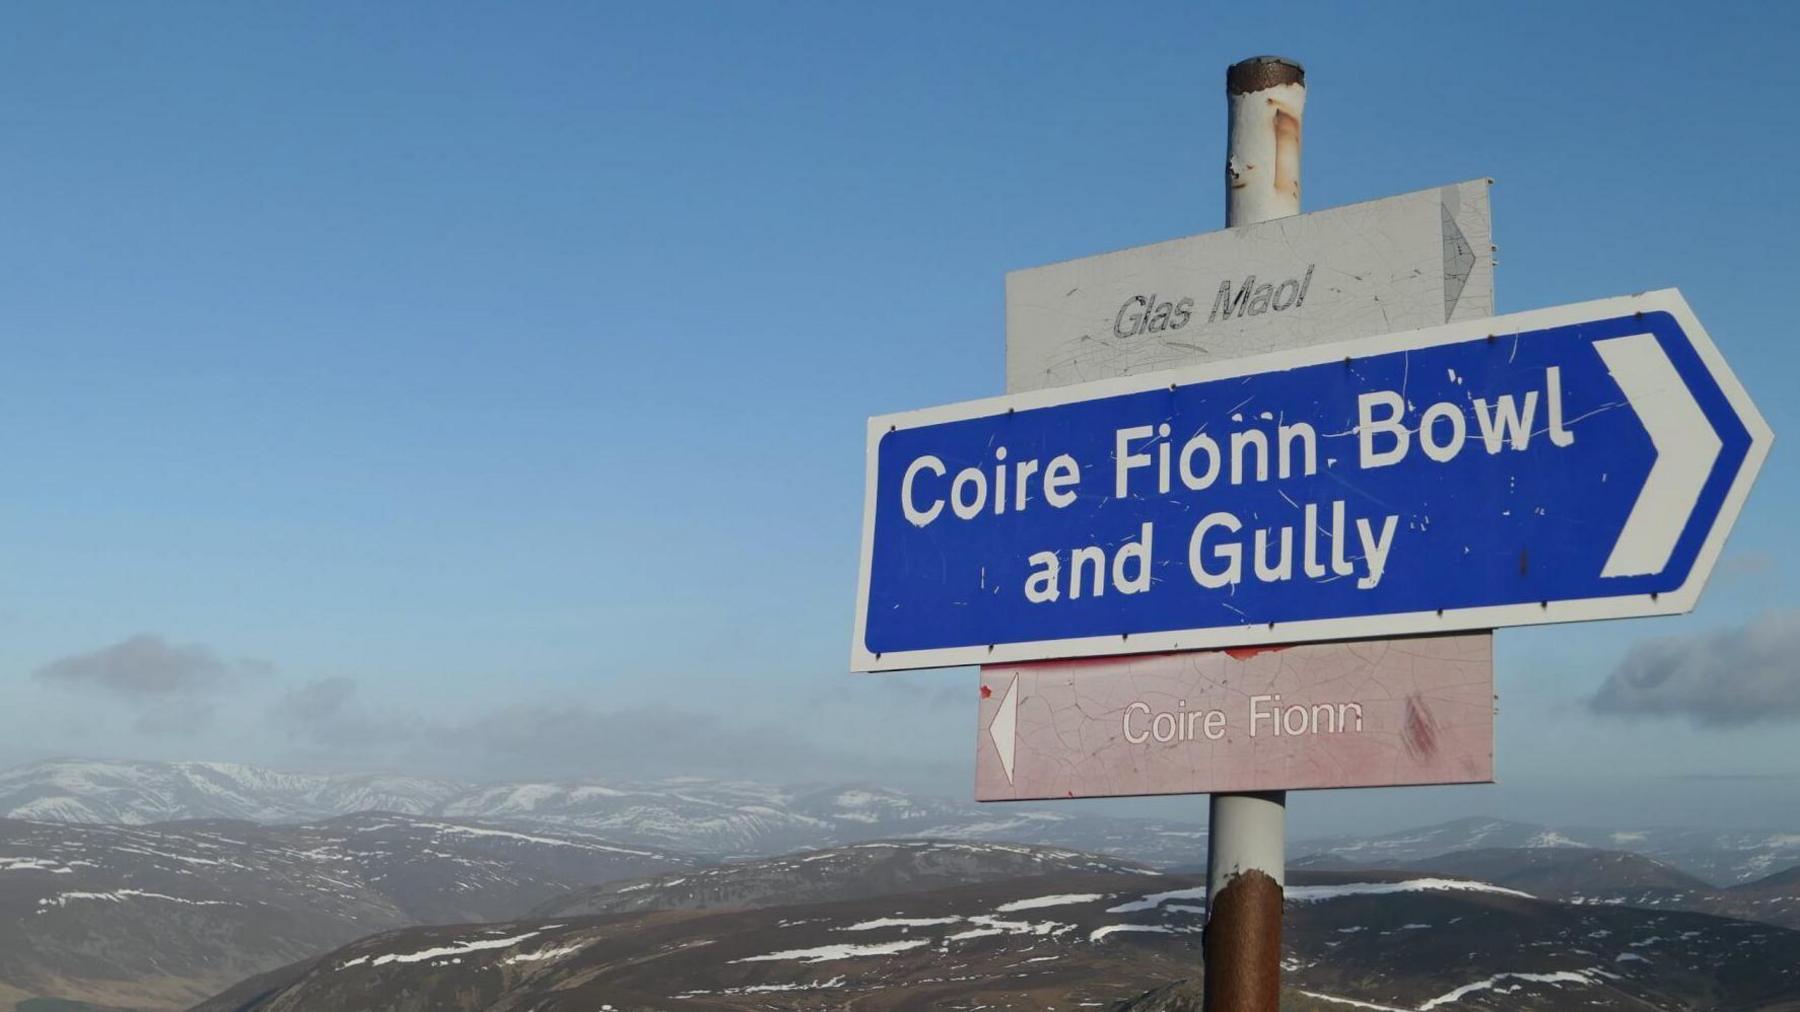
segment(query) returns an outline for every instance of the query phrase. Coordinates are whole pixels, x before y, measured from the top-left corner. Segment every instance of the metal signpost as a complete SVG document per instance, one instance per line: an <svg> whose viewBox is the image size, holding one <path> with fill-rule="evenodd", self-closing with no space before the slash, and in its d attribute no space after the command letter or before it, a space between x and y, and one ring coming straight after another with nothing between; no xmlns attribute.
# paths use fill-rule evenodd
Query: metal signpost
<svg viewBox="0 0 1800 1012"><path fill-rule="evenodd" d="M1279 1006L1286 850L1285 789L1256 793L1215 793L1209 796L1206 923L1203 944L1206 974L1202 1000L1208 1012L1277 1012ZM1303 68L1297 63L1270 56L1241 61L1227 70L1228 132L1226 175L1226 226L1299 215L1300 207L1300 125L1294 99L1303 103L1306 91ZM1274 158L1283 146L1288 149L1286 160Z"/></svg>
<svg viewBox="0 0 1800 1012"><path fill-rule="evenodd" d="M1240 62L1228 72L1227 230L1013 273L1007 279L1007 392L1143 372L1489 315L1493 310L1493 267L1487 179L1299 216L1301 139L1306 91L1301 67L1277 57ZM1227 990L1253 1006L1275 981L1284 841L1283 793L1272 791L1256 794L1211 794L1208 875L1213 893L1247 869L1266 871L1265 907L1255 919L1277 933L1256 938L1262 970L1207 989L1210 1002ZM1308 652L1320 662L1362 663L1366 648L1320 647ZM1491 668L1491 633L1475 637ZM1192 790L1217 789L1199 777ZM1198 311L1212 291L1204 317Z"/></svg>
<svg viewBox="0 0 1800 1012"><path fill-rule="evenodd" d="M1231 67L1226 231L1014 273L1007 280L1008 396L871 419L852 669L864 671L982 664L977 794L981 800L1211 792L1205 1003L1210 1010L1278 1007L1285 789L1490 781L1492 777L1492 628L1691 610L1773 438L1680 293L1670 290L1493 318L1490 223L1484 180L1298 217L1303 73L1293 62L1266 56Z"/></svg>

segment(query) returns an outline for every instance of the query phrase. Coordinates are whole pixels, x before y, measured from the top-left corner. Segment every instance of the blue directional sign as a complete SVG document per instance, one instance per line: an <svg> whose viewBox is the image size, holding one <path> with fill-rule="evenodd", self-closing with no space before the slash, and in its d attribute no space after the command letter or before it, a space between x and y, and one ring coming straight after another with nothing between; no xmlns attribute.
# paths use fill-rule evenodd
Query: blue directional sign
<svg viewBox="0 0 1800 1012"><path fill-rule="evenodd" d="M1692 607L1773 437L1680 294L1671 290L871 419L853 669L872 670L1391 635L1680 612Z"/></svg>

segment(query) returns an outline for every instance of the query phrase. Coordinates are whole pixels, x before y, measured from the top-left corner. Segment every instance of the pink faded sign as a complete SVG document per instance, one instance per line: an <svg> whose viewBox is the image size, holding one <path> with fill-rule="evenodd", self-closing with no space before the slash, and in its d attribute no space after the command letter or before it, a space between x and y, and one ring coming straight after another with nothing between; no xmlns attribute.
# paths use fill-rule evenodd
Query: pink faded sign
<svg viewBox="0 0 1800 1012"><path fill-rule="evenodd" d="M977 749L976 798L982 801L1488 782L1493 779L1494 698L1491 635L1479 634L1214 652L1189 652L990 666L982 668Z"/></svg>

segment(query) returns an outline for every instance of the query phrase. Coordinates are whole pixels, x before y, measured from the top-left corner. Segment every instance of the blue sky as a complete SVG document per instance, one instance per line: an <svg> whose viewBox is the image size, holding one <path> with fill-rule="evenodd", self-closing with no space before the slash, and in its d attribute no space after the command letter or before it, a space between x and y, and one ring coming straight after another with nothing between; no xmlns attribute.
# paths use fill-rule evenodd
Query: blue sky
<svg viewBox="0 0 1800 1012"><path fill-rule="evenodd" d="M65 753L431 769L466 776L737 772L781 778L880 778L966 795L972 764L974 674L964 669L871 678L846 674L867 415L989 395L1002 389L1002 276L1013 269L1219 227L1225 66L1244 55L1281 51L1309 68L1303 203L1314 209L1490 175L1502 312L1679 285L1780 435L1797 431L1789 305L1796 254L1796 11L1784 5L1684 9L1673 5L1265 5L1250 13L1203 5L431 5L35 5L10 7L0 36L1 250L0 460L0 762ZM1618 717L1585 703L1641 641L1757 627L1780 641L1796 602L1795 466L1779 439L1698 613L1687 617L1500 634L1500 788L1335 793L1295 802L1296 827L1411 822L1481 811L1535 818L1769 823L1800 806L1795 675L1773 663L1770 716L1721 726L1686 715ZM138 661L174 673L153 685L45 674L138 637ZM1203 807L1192 798L1131 806L1175 815Z"/></svg>

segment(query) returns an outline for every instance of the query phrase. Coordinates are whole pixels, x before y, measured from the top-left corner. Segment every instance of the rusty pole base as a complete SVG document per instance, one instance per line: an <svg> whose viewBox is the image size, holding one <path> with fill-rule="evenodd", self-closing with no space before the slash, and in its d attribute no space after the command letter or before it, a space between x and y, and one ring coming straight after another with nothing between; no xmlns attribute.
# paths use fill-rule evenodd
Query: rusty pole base
<svg viewBox="0 0 1800 1012"><path fill-rule="evenodd" d="M1283 888L1271 876L1255 868L1236 875L1211 901L1203 942L1204 966L1203 1012L1278 1012L1280 992L1280 964Z"/></svg>

